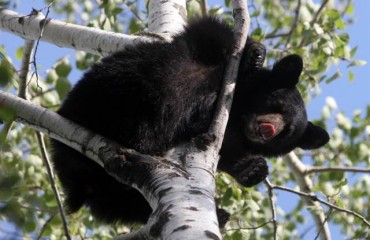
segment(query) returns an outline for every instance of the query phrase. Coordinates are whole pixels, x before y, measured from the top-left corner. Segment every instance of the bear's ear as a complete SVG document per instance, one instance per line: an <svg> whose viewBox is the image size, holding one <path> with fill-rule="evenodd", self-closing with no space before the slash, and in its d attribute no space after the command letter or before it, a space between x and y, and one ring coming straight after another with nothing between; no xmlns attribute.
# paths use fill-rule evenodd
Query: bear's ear
<svg viewBox="0 0 370 240"><path fill-rule="evenodd" d="M303 63L302 58L298 55L292 54L294 55L289 55L281 59L281 60L274 64L272 71L275 77L276 77L279 82L279 86L288 88L293 87L298 83L299 77L302 71L303 67Z"/></svg>
<svg viewBox="0 0 370 240"><path fill-rule="evenodd" d="M324 145L328 142L330 138L328 133L322 128L313 124L309 121L308 124L304 133L300 140L300 141L298 146L303 149L315 149L320 147Z"/></svg>

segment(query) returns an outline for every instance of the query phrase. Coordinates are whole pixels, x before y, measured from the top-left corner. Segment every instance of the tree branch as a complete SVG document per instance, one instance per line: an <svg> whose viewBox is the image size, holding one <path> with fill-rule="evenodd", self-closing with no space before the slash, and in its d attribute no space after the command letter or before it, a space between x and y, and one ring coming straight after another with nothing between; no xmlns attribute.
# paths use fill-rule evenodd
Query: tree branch
<svg viewBox="0 0 370 240"><path fill-rule="evenodd" d="M59 192L58 190L54 179L55 179L53 171L48 155L43 137L43 136L40 132L36 131L36 134L42 157L45 167L47 171L51 187L52 187L53 193L56 200L60 216L62 220L62 222L64 234L67 240L68 240L72 239L69 233L68 226L65 213L64 212Z"/></svg>
<svg viewBox="0 0 370 240"><path fill-rule="evenodd" d="M150 9L148 17L148 28L149 32L160 34L169 40L173 34L180 32L183 28L187 19L186 3L185 0L150 0L149 3L149 9Z"/></svg>
<svg viewBox="0 0 370 240"><path fill-rule="evenodd" d="M142 36L133 36L105 31L88 27L81 26L50 19L51 18L45 19L42 13L38 12L28 15L24 15L5 9L0 9L0 29L29 40L37 40L41 34L44 25L44 30L42 34L41 40L47 42L54 44L60 47L70 48L83 51L97 55L105 56L117 51L123 49L127 46L135 44L142 41L149 41L152 39Z"/></svg>
<svg viewBox="0 0 370 240"><path fill-rule="evenodd" d="M307 174L319 172L346 172L365 173L370 173L370 169L369 168L351 167L344 166L342 167L328 167L310 166L306 166L306 168L304 174Z"/></svg>
<svg viewBox="0 0 370 240"><path fill-rule="evenodd" d="M301 4L301 0L298 0L297 6L295 10L295 16L293 20L291 28L287 36L288 38L285 45L285 48L288 48L291 38L298 24L299 17Z"/></svg>
<svg viewBox="0 0 370 240"><path fill-rule="evenodd" d="M315 195L314 195L307 193L298 191L288 188L280 186L275 185L271 185L272 189L276 189L288 192L293 193L300 196L304 197L311 200L311 201L318 202L338 211L346 213L351 215L357 218L363 222L363 223L369 227L370 227L370 222L366 220L367 219L354 211L339 207L333 204L319 198Z"/></svg>
<svg viewBox="0 0 370 240"><path fill-rule="evenodd" d="M311 194L312 182L308 176L304 174L306 171L306 167L299 159L294 152L291 152L283 158L291 170L296 180L298 185L302 191L308 194ZM326 240L331 239L330 228L325 220L325 216L322 207L315 201L309 198L304 198L307 205L313 207L317 209L321 209L322 211L318 211L314 213L311 212L313 218L316 224L316 227L318 230L322 228L322 230L320 235L321 239Z"/></svg>
<svg viewBox="0 0 370 240"><path fill-rule="evenodd" d="M274 239L275 240L277 239L277 230L276 213L276 209L275 205L274 196L272 190L272 185L268 179L266 177L265 182L266 186L267 184L268 191L270 202L272 216L272 220L274 229L273 233Z"/></svg>

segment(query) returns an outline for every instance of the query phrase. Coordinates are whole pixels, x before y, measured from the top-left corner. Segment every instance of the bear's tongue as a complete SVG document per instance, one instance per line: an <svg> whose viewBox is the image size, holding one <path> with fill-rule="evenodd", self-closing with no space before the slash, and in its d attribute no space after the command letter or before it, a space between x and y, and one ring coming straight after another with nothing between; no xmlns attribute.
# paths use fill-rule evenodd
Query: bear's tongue
<svg viewBox="0 0 370 240"><path fill-rule="evenodd" d="M258 131L260 135L261 135L264 140L267 140L273 137L274 137L276 131L274 125L270 123L261 123L260 122Z"/></svg>

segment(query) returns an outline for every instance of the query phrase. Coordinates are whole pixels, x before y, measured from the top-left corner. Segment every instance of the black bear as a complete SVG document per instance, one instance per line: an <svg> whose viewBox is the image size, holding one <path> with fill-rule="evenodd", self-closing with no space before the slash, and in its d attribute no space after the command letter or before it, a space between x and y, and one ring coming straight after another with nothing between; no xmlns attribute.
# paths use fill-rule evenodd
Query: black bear
<svg viewBox="0 0 370 240"><path fill-rule="evenodd" d="M175 145L207 132L214 110L227 62L231 55L234 39L232 30L225 24L213 18L208 17L191 22L183 32L175 36L172 42L162 42L142 43L125 49L103 59L89 70L71 91L58 112L61 115L125 146L149 155L161 155ZM302 59L296 55L290 55L277 62L271 71L262 67L265 51L264 46L252 40L248 40L243 55L233 104L222 148L219 169L227 172L236 178L243 186L252 186L263 180L268 172L266 163L262 156L275 156L287 153L296 147L307 149L320 147L328 141L329 137L325 130L307 121L306 113L301 96L295 87L302 69ZM118 182L107 174L100 166L60 142L52 140L54 165L66 194L66 203L70 212L76 211L83 205L88 206L94 216L107 222L117 221L128 222L145 222L152 211L149 205L139 192Z"/></svg>

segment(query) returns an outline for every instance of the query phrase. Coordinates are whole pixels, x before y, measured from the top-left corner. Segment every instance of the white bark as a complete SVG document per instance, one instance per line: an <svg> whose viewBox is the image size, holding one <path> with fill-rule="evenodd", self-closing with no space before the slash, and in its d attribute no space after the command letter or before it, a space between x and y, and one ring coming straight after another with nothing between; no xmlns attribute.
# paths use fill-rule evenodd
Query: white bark
<svg viewBox="0 0 370 240"><path fill-rule="evenodd" d="M39 39L44 21L46 21L45 27L40 40L54 44L60 47L70 48L83 51L97 55L104 56L125 48L126 46L135 44L141 41L149 41L149 38L141 36L134 36L111 32L101 30L83 26L62 22L57 20L47 19L40 13L28 15L26 16L3 8L0 12L0 30L5 31L29 40L37 40Z"/></svg>
<svg viewBox="0 0 370 240"><path fill-rule="evenodd" d="M149 10L150 8L148 19L148 28L149 32L157 33L160 34L168 39L170 39L172 35L181 31L186 22L187 17L186 4L186 0L149 0Z"/></svg>

